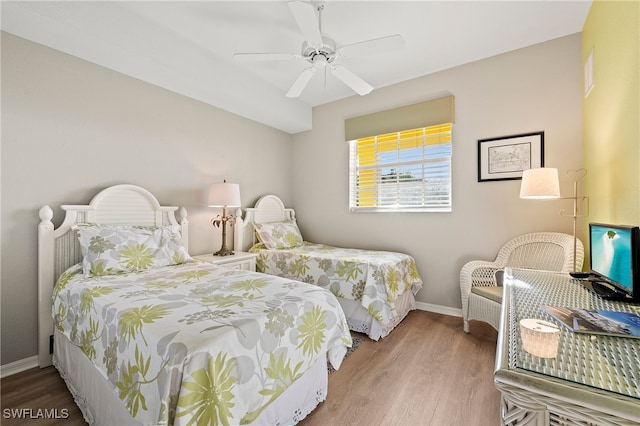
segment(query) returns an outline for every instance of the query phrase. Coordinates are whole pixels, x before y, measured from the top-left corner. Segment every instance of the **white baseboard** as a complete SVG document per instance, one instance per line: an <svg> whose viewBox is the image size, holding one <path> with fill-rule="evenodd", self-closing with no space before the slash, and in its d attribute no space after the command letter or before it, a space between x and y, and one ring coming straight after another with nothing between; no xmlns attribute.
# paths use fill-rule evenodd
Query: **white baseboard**
<svg viewBox="0 0 640 426"><path fill-rule="evenodd" d="M2 378L27 370L33 368L38 367L38 356L33 356L28 358L27 358L10 363L6 364L0 366L0 378Z"/></svg>
<svg viewBox="0 0 640 426"><path fill-rule="evenodd" d="M420 310L451 316L462 317L462 310L457 308L453 308L445 306L432 304L416 301L416 308Z"/></svg>

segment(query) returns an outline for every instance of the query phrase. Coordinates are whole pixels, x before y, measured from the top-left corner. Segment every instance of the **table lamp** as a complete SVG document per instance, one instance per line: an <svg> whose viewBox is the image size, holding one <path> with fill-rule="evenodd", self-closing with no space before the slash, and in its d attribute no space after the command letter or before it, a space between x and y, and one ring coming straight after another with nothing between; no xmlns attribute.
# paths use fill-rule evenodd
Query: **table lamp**
<svg viewBox="0 0 640 426"><path fill-rule="evenodd" d="M222 183L215 183L211 185L209 193L209 207L215 207L222 208L222 215L218 215L212 222L215 227L222 226L222 244L220 250L214 253L215 256L221 256L234 255L233 251L227 248L226 243L226 228L227 222L234 223L236 218L232 215L227 215L226 209L229 207L241 207L241 202L239 185L234 183L227 183L225 179Z"/></svg>
<svg viewBox="0 0 640 426"><path fill-rule="evenodd" d="M560 194L558 176L558 171L554 168L536 168L523 171L520 193L520 198L527 199L561 199ZM577 250L577 237L576 230L578 217L585 217L588 213L578 214L578 199L583 203L587 201L585 212L588 211L588 197L578 197L578 183L587 173L586 169L567 170L567 177L573 182L574 192L573 197L562 197L562 199L569 199L573 200L573 210L571 215L565 213L564 209L559 213L563 216L571 216L573 219L573 237L574 241L573 250L573 271L569 274L575 278L586 278L591 274L577 270L576 252Z"/></svg>

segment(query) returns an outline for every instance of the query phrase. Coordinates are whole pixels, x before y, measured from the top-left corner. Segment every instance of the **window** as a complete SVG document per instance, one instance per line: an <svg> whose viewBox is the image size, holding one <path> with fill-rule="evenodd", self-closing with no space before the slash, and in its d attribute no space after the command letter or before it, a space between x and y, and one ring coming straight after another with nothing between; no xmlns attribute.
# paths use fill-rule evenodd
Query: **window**
<svg viewBox="0 0 640 426"><path fill-rule="evenodd" d="M414 211L451 212L451 160L452 152L451 123L437 125L362 138L350 141L350 211Z"/></svg>

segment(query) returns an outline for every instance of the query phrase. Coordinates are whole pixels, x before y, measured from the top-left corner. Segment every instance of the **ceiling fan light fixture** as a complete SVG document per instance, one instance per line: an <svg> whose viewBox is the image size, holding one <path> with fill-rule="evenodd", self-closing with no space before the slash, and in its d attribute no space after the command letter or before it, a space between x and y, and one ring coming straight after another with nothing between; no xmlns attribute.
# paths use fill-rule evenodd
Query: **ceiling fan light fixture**
<svg viewBox="0 0 640 426"><path fill-rule="evenodd" d="M330 63L330 59L325 55L321 53L320 54L314 55L311 59L312 65L316 68L325 67Z"/></svg>
<svg viewBox="0 0 640 426"><path fill-rule="evenodd" d="M287 2L290 10L304 38L300 55L276 53L266 54L252 53L242 54L235 54L234 58L246 61L279 60L294 58L303 59L311 65L300 73L286 94L286 97L292 98L299 97L315 73L317 69L324 69L326 88L326 80L327 68L335 76L350 88L361 96L369 93L374 89L371 85L343 66L335 63L336 58L363 56L401 50L405 44L402 36L398 34L359 42L338 47L332 38L322 36L322 13L326 4L322 1L306 1L297 0Z"/></svg>

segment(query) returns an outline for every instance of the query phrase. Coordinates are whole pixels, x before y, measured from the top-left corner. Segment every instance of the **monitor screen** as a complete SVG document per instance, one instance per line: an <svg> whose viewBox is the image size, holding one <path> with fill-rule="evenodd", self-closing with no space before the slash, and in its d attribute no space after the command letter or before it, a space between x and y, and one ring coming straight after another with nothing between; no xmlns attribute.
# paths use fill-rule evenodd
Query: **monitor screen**
<svg viewBox="0 0 640 426"><path fill-rule="evenodd" d="M638 265L637 259L638 227L592 223L589 225L590 231L590 259L592 272L629 295L633 294L634 280L640 277L636 277Z"/></svg>

